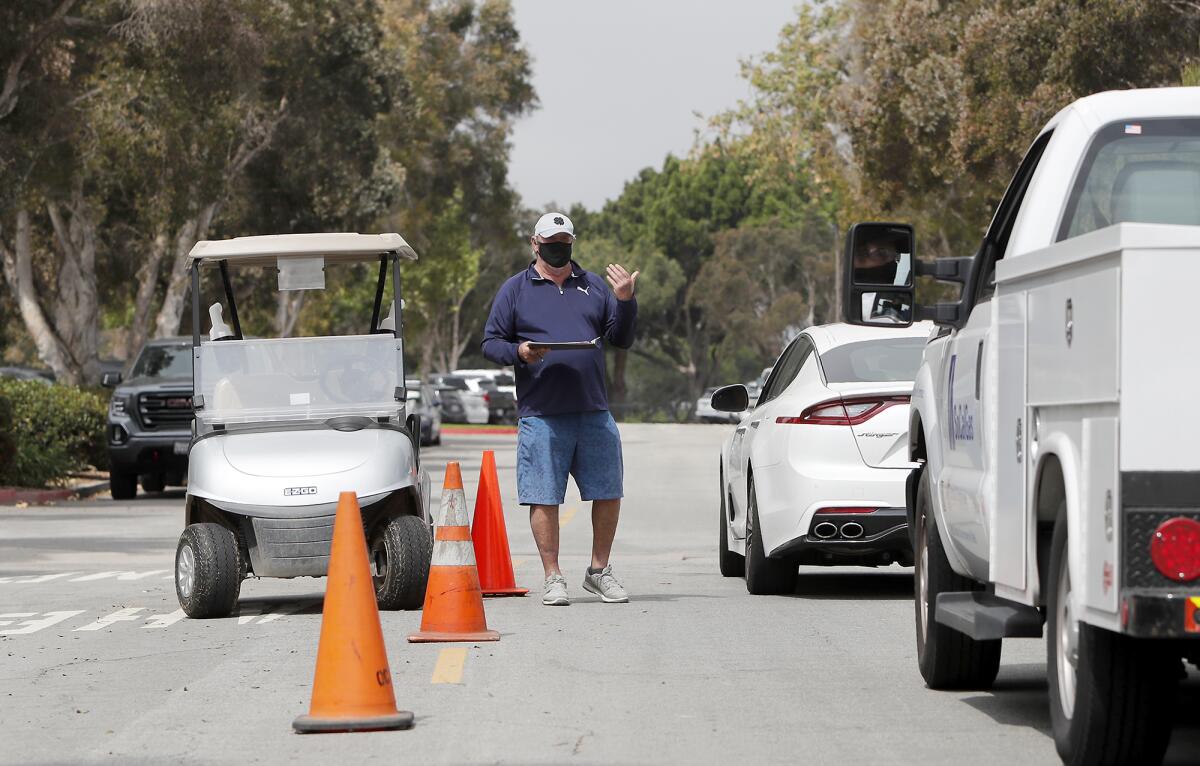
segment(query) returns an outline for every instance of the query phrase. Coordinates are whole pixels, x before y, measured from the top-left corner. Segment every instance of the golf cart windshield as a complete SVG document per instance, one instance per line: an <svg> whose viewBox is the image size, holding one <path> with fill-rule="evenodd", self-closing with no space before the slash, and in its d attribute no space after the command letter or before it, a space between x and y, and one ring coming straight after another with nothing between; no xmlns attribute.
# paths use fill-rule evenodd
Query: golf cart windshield
<svg viewBox="0 0 1200 766"><path fill-rule="evenodd" d="M199 243L192 249L193 340L196 417L199 426L330 419L337 417L403 418L405 407L399 260L418 257L398 234L369 235L336 233L262 236ZM327 266L365 264L378 265L373 301L364 297L364 321L354 334L336 335L327 331L316 337L254 338L243 334L232 272L275 270L280 307L300 305L305 291L325 291ZM218 272L224 299L203 310L201 272L205 267ZM290 335L294 326L277 319L276 334ZM390 274L393 294L385 303L385 288ZM243 284L265 286L249 277ZM203 330L204 313L208 313L208 330Z"/></svg>
<svg viewBox="0 0 1200 766"><path fill-rule="evenodd" d="M196 416L205 423L242 423L268 421L324 419L345 415L393 417L402 409L394 394L401 381L398 359L398 340L389 334L351 336L205 342L201 345L196 377L196 394L203 395L204 406Z"/></svg>

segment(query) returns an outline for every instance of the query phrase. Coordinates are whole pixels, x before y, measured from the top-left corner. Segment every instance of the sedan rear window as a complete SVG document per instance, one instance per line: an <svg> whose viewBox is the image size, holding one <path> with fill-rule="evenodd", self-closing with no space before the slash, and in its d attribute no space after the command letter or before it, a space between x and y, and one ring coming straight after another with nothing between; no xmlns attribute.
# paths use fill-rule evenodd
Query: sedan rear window
<svg viewBox="0 0 1200 766"><path fill-rule="evenodd" d="M904 337L855 342L836 347L819 355L828 383L912 381L922 360L922 354L927 342L924 337Z"/></svg>

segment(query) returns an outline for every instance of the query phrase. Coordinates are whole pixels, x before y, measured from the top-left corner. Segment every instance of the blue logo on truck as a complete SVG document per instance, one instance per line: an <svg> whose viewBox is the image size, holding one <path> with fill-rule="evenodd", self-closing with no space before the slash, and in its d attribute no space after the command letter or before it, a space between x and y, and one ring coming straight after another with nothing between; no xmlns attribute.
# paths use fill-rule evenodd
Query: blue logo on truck
<svg viewBox="0 0 1200 766"><path fill-rule="evenodd" d="M947 398L948 402L948 421L949 449L954 450L958 440L973 441L975 436L973 413L967 404L956 405L954 398L954 384L957 356L953 355L950 360Z"/></svg>

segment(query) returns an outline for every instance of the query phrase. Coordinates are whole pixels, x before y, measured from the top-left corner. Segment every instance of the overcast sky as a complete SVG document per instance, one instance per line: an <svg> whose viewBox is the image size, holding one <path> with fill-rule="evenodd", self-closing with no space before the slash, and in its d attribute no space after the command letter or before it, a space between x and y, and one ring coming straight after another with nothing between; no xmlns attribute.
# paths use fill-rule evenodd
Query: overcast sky
<svg viewBox="0 0 1200 766"><path fill-rule="evenodd" d="M533 57L533 82L542 106L515 125L509 178L527 206L538 208L555 201L564 207L578 200L593 210L620 193L624 183L646 166L660 167L667 153L685 154L693 144L696 129L704 128L704 118L732 106L749 92L739 73L739 60L774 49L780 28L795 16L795 0L514 0L516 23L523 42Z"/></svg>

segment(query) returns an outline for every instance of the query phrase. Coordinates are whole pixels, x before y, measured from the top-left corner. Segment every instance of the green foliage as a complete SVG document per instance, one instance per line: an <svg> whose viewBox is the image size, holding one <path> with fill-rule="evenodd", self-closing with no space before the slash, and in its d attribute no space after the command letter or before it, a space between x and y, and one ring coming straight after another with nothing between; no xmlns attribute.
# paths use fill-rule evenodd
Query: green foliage
<svg viewBox="0 0 1200 766"><path fill-rule="evenodd" d="M846 0L854 16L850 39L859 53L853 59L856 74L841 90L840 124L852 140L856 168L862 179L860 207L870 217L905 217L919 225L925 255L963 255L971 252L1019 161L1040 127L1070 101L1103 90L1179 85L1200 61L1200 14L1194 3L1054 0L967 0L951 3L933 3L922 0Z"/></svg>
<svg viewBox="0 0 1200 766"><path fill-rule="evenodd" d="M0 379L0 428L10 441L11 458L0 461L0 485L43 486L64 477L67 473L91 466L107 468L107 448L105 442L107 399L101 392L72 386L46 384L35 381ZM4 457L5 445L0 440L0 458Z"/></svg>

